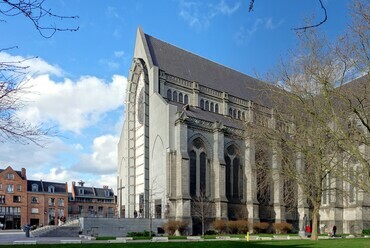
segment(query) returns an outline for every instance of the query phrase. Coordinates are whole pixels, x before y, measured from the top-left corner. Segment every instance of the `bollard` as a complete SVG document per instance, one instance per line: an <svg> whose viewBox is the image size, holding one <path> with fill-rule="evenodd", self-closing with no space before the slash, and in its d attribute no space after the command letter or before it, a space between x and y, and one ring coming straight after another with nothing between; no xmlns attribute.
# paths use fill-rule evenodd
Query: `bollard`
<svg viewBox="0 0 370 248"><path fill-rule="evenodd" d="M250 240L250 233L248 231L246 237L247 242L251 241Z"/></svg>

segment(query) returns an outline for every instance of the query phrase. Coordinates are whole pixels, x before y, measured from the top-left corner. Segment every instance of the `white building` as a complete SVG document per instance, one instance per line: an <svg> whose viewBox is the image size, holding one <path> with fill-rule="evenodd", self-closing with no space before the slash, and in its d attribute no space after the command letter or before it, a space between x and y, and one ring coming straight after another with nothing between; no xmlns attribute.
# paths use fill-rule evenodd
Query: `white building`
<svg viewBox="0 0 370 248"><path fill-rule="evenodd" d="M301 226L304 214L309 215L308 205L300 203L295 211L287 211L283 198L282 184L277 174L272 185L268 202L263 203L256 189L257 179L255 162L257 147L245 128L247 122L268 126L273 123L266 90L269 85L246 75L208 60L147 35L138 28L133 61L128 79L125 121L118 147L118 204L120 216L133 218L136 214L144 217L171 218L187 221L196 234L198 228L196 219L192 217L191 200L202 192L206 193L215 204L212 218L227 219L247 218L251 223L263 221L277 222L286 221L293 223L296 227ZM323 208L321 223L338 226L338 232L349 232L352 224L366 219L362 214L370 210L361 210L369 202L363 201L361 206L347 215L341 204ZM271 168L279 166L279 159L272 150L268 154ZM366 223L369 225L369 215Z"/></svg>

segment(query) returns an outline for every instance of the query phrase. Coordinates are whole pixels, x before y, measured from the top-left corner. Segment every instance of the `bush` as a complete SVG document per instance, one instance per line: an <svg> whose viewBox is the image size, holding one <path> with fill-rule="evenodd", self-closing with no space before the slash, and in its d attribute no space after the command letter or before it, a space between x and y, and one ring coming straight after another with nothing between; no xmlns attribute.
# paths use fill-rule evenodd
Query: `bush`
<svg viewBox="0 0 370 248"><path fill-rule="evenodd" d="M258 222L260 223L255 223L253 224L253 228L255 233L265 233L266 231L269 227L269 223L267 222Z"/></svg>
<svg viewBox="0 0 370 248"><path fill-rule="evenodd" d="M285 222L281 222L279 223L274 223L273 226L277 234L285 234L291 231L293 227L292 224Z"/></svg>
<svg viewBox="0 0 370 248"><path fill-rule="evenodd" d="M222 220L216 220L213 222L213 226L215 230L219 233L223 233L225 231L226 227L226 222Z"/></svg>
<svg viewBox="0 0 370 248"><path fill-rule="evenodd" d="M231 234L240 234L248 232L248 221L244 220L238 220L236 221L229 221L227 224L228 229Z"/></svg>
<svg viewBox="0 0 370 248"><path fill-rule="evenodd" d="M218 233L214 230L207 230L205 233L205 235L215 235Z"/></svg>
<svg viewBox="0 0 370 248"><path fill-rule="evenodd" d="M362 234L366 235L370 235L370 229L363 229Z"/></svg>
<svg viewBox="0 0 370 248"><path fill-rule="evenodd" d="M174 220L170 220L163 224L163 228L166 232L167 233L172 236L172 235L176 234L175 233L177 229L181 235L186 228L187 228L188 224L182 221Z"/></svg>
<svg viewBox="0 0 370 248"><path fill-rule="evenodd" d="M150 236L150 232L148 231L145 231L141 232L129 232L127 233L127 237L145 237ZM153 232L152 235L153 236L154 236Z"/></svg>

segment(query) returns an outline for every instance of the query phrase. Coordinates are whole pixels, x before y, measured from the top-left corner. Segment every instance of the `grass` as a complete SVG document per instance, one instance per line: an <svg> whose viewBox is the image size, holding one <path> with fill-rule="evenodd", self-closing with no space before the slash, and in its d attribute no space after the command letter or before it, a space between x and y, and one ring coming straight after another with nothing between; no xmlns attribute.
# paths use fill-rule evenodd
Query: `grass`
<svg viewBox="0 0 370 248"><path fill-rule="evenodd" d="M135 243L117 244L103 243L81 244L38 244L37 247L44 248L122 248L123 246L126 248L142 248L146 247L153 248L191 248L241 248L250 248L254 247L259 248L275 247L306 248L344 248L348 247L355 248L370 248L370 239L333 239L331 240L321 240L317 241L305 240L276 241L253 241L249 242L243 241L226 241L182 242L160 243ZM34 248L34 245L22 245L21 248Z"/></svg>

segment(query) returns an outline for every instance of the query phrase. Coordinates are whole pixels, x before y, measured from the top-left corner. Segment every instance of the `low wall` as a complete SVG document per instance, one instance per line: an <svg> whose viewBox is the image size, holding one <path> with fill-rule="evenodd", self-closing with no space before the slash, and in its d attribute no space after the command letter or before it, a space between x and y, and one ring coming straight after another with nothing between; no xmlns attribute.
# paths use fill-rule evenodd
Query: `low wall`
<svg viewBox="0 0 370 248"><path fill-rule="evenodd" d="M114 236L119 237L126 236L128 232L136 232L149 231L149 219L143 219L135 218L137 219L125 218L99 218L85 217L80 219L81 229L83 235L104 236ZM163 219L152 219L152 232L157 233L159 228L161 228L165 220Z"/></svg>

